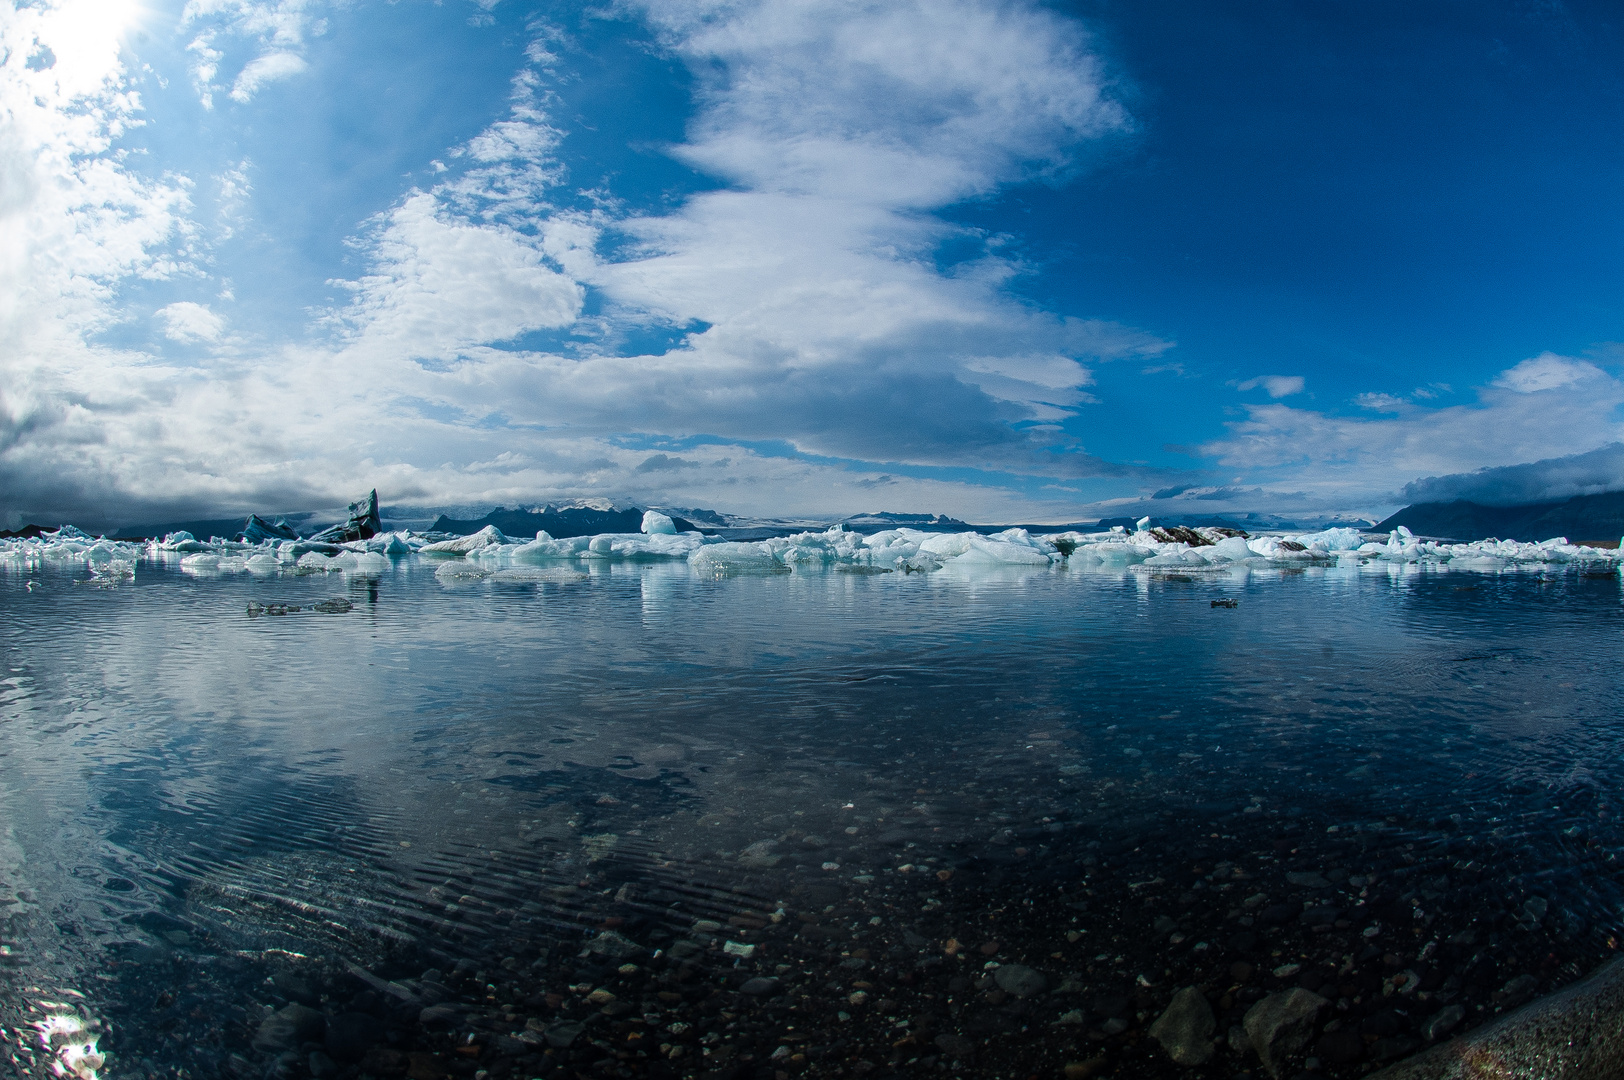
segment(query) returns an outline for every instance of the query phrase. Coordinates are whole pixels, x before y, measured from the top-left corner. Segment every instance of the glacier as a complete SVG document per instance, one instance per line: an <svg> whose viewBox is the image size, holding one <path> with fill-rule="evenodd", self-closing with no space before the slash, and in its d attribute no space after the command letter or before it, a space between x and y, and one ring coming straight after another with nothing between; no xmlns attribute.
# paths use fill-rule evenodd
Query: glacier
<svg viewBox="0 0 1624 1080"><path fill-rule="evenodd" d="M841 525L760 540L731 541L693 531L678 532L669 516L649 510L641 532L555 538L542 531L529 538L510 538L491 525L472 535L445 539L400 530L340 543L268 538L257 543L172 533L159 540L133 542L94 537L70 526L37 537L0 540L0 566L82 565L91 576L115 581L131 578L140 563L174 563L187 575L382 575L404 558L431 561L442 580L565 581L589 563L685 562L698 574L833 569L879 572L976 572L1057 566L1180 572L1222 572L1248 568L1391 564L1484 571L1577 566L1616 573L1624 563L1624 552L1569 543L1563 536L1536 542L1495 539L1454 544L1418 538L1405 527L1374 535L1352 528L1250 536L1231 529L1150 528L1145 520L1132 530L1118 526L1107 531L1036 534L1019 527L997 532L928 532L902 527L863 535ZM542 567L571 563L578 569L544 573Z"/></svg>

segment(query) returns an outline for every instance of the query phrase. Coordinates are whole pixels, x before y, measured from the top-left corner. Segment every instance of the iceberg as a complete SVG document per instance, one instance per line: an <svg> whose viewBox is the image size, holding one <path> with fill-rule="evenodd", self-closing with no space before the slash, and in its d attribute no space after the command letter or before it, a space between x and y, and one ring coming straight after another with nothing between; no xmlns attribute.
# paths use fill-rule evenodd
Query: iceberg
<svg viewBox="0 0 1624 1080"><path fill-rule="evenodd" d="M283 520L272 523L256 514L250 514L242 530L242 537L245 542L255 544L281 539L294 540L298 539L297 533Z"/></svg>
<svg viewBox="0 0 1624 1080"><path fill-rule="evenodd" d="M485 527L471 535L424 545L418 551L428 554L467 555L492 545L504 545L509 541L494 525Z"/></svg>
<svg viewBox="0 0 1624 1080"><path fill-rule="evenodd" d="M645 534L660 535L675 535L678 531L672 518L662 513L653 510L649 510L644 513L641 525L641 532Z"/></svg>
<svg viewBox="0 0 1624 1080"><path fill-rule="evenodd" d="M375 488L366 496L348 505L348 518L313 535L309 539L316 542L337 543L368 539L382 532L377 492Z"/></svg>

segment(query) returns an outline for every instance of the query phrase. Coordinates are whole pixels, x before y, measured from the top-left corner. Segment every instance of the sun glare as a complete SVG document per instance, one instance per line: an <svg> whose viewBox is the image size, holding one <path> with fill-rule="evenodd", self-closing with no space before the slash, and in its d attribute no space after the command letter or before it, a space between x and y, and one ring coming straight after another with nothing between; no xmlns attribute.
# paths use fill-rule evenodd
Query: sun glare
<svg viewBox="0 0 1624 1080"><path fill-rule="evenodd" d="M124 37L138 27L147 13L140 0L65 0L49 10L40 21L38 32L41 66L51 68L65 85L79 85L104 78L116 68Z"/></svg>

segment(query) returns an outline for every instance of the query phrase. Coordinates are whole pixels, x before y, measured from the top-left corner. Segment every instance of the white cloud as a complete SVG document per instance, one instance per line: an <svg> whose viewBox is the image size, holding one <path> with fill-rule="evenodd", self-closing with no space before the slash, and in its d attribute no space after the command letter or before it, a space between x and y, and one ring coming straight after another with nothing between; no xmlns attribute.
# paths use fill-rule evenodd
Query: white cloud
<svg viewBox="0 0 1624 1080"><path fill-rule="evenodd" d="M1494 382L1495 386L1526 394L1566 387L1602 376L1601 370L1591 363L1544 352L1537 356L1523 361L1500 375Z"/></svg>
<svg viewBox="0 0 1624 1080"><path fill-rule="evenodd" d="M24 491L10 464L22 445L80 447L99 439L91 414L102 408L124 409L136 406L120 379L142 359L115 350L88 346L85 341L119 321L114 299L122 281L160 280L191 268L188 183L182 178L144 179L128 171L114 147L121 134L139 122L139 99L129 88L119 55L119 38L133 9L91 0L58 0L22 7L0 6L0 99L6 113L0 127L0 490ZM75 483L73 469L56 470L48 453L43 477L71 490ZM28 59L49 51L55 64L29 66Z"/></svg>
<svg viewBox="0 0 1624 1080"><path fill-rule="evenodd" d="M1248 419L1230 424L1230 435L1199 448L1227 469L1242 470L1249 481L1272 491L1297 491L1304 506L1352 508L1390 507L1407 500L1399 491L1418 476L1458 473L1515 462L1561 457L1621 440L1624 429L1614 413L1624 401L1624 382L1588 362L1546 353L1504 371L1479 392L1475 404L1428 409L1395 399L1374 402L1398 415L1376 418L1334 415L1273 404L1248 407Z"/></svg>
<svg viewBox="0 0 1624 1080"><path fill-rule="evenodd" d="M1482 469L1469 473L1425 477L1405 486L1402 492L1404 502L1467 500L1490 505L1511 505L1557 500L1595 493L1624 490L1624 444L1614 443L1585 453L1508 466Z"/></svg>
<svg viewBox="0 0 1624 1080"><path fill-rule="evenodd" d="M213 108L213 94L223 88L215 81L228 50L247 42L259 54L243 66L233 83L229 96L238 103L246 103L267 83L303 72L308 65L301 53L308 38L326 33L326 21L314 15L319 0L188 0L181 14L181 27L197 27L187 50L192 55L191 68L193 83L205 108Z"/></svg>
<svg viewBox="0 0 1624 1080"><path fill-rule="evenodd" d="M172 340L183 343L214 342L219 340L225 328L225 320L207 307L193 302L175 302L159 310L154 314L164 325L164 334Z"/></svg>
<svg viewBox="0 0 1624 1080"><path fill-rule="evenodd" d="M1266 375L1253 378L1235 384L1238 390L1247 391L1262 387L1273 400L1302 393L1306 384L1303 376Z"/></svg>
<svg viewBox="0 0 1624 1080"><path fill-rule="evenodd" d="M229 96L239 103L247 103L265 84L304 72L308 67L307 62L296 53L281 51L266 54L256 58L247 64L238 75Z"/></svg>
<svg viewBox="0 0 1624 1080"><path fill-rule="evenodd" d="M371 247L379 270L352 285L356 297L344 316L357 326L352 350L404 358L448 358L467 346L508 340L531 330L568 326L580 313L585 291L575 281L545 265L542 243L502 226L481 226L439 216L434 196L418 192L389 214Z"/></svg>
<svg viewBox="0 0 1624 1080"><path fill-rule="evenodd" d="M947 203L1070 168L1093 136L1124 127L1077 27L1034 8L962 2L898 7L833 2L800 10L741 4L703 18L665 6L654 15L664 43L705 81L689 141L672 151L729 180L669 212L618 218L611 198L588 212L553 206L564 178L546 85L531 68L515 77L509 114L449 153L434 188L410 193L377 216L355 245L367 265L345 306L325 319L330 338L247 346L202 304L180 300L158 316L166 331L217 350L184 370L87 346L86 336L117 321L119 283L185 270L187 183L137 183L109 151L109 131L136 116L112 50L105 54L100 135L65 103L39 129L90 132L38 173L53 193L25 210L43 238L33 264L84 257L30 293L50 302L16 306L61 347L19 351L36 369L7 383L0 448L0 508L70 516L91 507L151 517L220 507L294 509L376 484L396 500L500 501L603 492L761 512L875 510L878 484L886 504L993 518L1031 515L1025 497L968 483L910 479L861 461L964 465L1050 475L1134 477L1158 472L1098 461L1035 423L1072 415L1086 400L1094 363L1164 353L1167 341L1108 322L1062 317L1016 299L1007 286L1024 268L993 241L934 216ZM303 3L192 2L186 13L199 92L206 100L239 51L286 58L236 80L245 95L298 65L315 24ZM766 457L734 445L681 450L696 468L637 472L651 451L625 449L629 435L783 440L857 465ZM491 347L541 329L576 335L573 349L523 352ZM616 355L621 340L650 330L678 335L676 347L649 354ZM983 241L982 254L944 272L935 252L946 241ZM219 180L223 204L247 189L241 168ZM83 177L85 189L64 203L60 177ZM601 313L582 316L593 290Z"/></svg>

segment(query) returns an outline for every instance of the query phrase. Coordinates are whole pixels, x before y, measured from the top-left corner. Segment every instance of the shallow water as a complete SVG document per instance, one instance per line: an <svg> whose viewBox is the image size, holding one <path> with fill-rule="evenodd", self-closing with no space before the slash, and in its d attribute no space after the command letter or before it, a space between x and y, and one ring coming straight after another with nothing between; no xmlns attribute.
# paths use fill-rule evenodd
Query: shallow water
<svg viewBox="0 0 1624 1080"><path fill-rule="evenodd" d="M1487 574L1394 564L1189 575L1065 568L933 574L809 572L704 576L682 565L582 565L535 580L456 582L415 556L377 577L210 578L151 563L112 588L70 570L5 568L0 579L0 1018L13 1071L37 1076L63 1064L107 1076L309 1076L820 1075L906 1073L1231 1076L1260 1066L1228 1033L1262 995L1300 984L1327 1000L1312 1039L1288 1067L1352 1077L1426 1042L1429 1020L1454 1005L1460 1031L1595 967L1623 938L1616 799L1621 748L1620 577L1560 568ZM1218 1049L1195 1071L1175 1066L1145 1029L1187 984L1212 1001ZM322 1014L294 1035L266 1016L292 1001ZM41 1039L36 1026L54 1014L90 1024L88 1034ZM1041 990L998 978L999 968L1038 971Z"/></svg>

